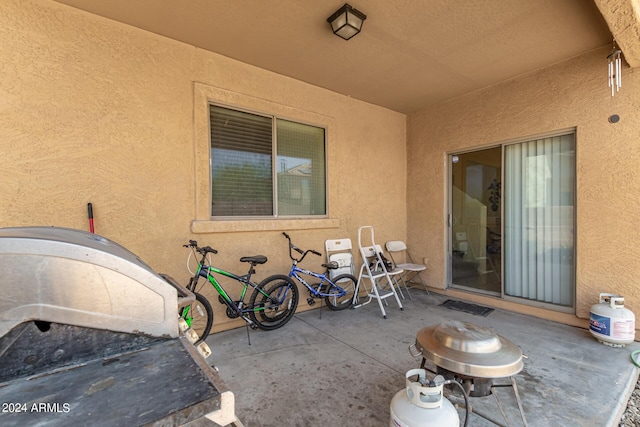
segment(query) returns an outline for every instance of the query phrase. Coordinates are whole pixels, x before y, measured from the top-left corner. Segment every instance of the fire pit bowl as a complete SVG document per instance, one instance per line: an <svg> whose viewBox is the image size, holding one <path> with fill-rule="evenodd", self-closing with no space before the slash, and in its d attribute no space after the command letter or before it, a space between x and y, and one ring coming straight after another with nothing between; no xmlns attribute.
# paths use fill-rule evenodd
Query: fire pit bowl
<svg viewBox="0 0 640 427"><path fill-rule="evenodd" d="M415 346L423 358L446 370L465 376L477 378L497 378L513 376L523 369L522 352L519 347L490 329L476 324L451 320L439 324L426 327L419 330L416 337Z"/></svg>

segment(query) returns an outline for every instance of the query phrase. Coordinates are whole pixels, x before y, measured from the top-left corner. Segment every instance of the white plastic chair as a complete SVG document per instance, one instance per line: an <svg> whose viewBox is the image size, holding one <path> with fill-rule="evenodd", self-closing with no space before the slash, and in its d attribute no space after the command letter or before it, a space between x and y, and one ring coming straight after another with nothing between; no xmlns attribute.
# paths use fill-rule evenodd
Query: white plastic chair
<svg viewBox="0 0 640 427"><path fill-rule="evenodd" d="M325 250L328 262L335 262L339 265L337 269L331 269L329 272L331 279L343 274L350 274L355 276L355 269L353 260L352 243L348 237L343 239L325 240Z"/></svg>
<svg viewBox="0 0 640 427"><path fill-rule="evenodd" d="M405 274L401 275L400 278L411 299L412 299L408 289L407 284L416 278L418 279L425 289L428 295L429 293L427 287L420 273L426 270L426 265L415 263L412 258L404 241L395 240L386 242L385 246L395 267L405 271ZM397 262L401 256L404 256L406 262Z"/></svg>
<svg viewBox="0 0 640 427"><path fill-rule="evenodd" d="M354 309L370 303L373 299L377 300L383 316L386 320L386 312L382 303L383 300L393 296L401 310L404 309L399 298L389 272L381 258L382 248L374 242L374 230L372 226L361 226L358 230L358 240L359 250L363 260L358 277L358 281L354 295ZM357 297L361 286L364 286L364 280L368 280L372 286L367 292L368 301L358 304ZM393 271L396 275L402 273L402 270L397 269ZM369 235L368 242L362 238L368 234Z"/></svg>

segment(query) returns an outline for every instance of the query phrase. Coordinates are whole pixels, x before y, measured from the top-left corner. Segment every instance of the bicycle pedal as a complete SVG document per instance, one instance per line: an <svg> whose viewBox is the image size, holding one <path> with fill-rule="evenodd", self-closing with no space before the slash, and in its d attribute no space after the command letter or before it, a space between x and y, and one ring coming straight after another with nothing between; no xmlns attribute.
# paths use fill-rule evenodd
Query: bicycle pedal
<svg viewBox="0 0 640 427"><path fill-rule="evenodd" d="M223 297L221 296L223 295L218 295L218 299L220 303L224 305L225 303L225 301Z"/></svg>
<svg viewBox="0 0 640 427"><path fill-rule="evenodd" d="M308 298L307 301L310 306L312 306L316 304L315 300L312 298Z"/></svg>
<svg viewBox="0 0 640 427"><path fill-rule="evenodd" d="M256 330L258 329L258 325L254 323L252 323L249 325L252 330Z"/></svg>

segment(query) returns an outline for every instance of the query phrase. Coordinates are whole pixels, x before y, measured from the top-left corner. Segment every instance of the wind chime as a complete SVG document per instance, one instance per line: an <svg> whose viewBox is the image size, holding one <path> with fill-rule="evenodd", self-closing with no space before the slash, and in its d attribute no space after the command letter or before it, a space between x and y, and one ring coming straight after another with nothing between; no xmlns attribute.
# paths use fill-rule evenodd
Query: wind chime
<svg viewBox="0 0 640 427"><path fill-rule="evenodd" d="M614 39L613 44L613 48L611 52L607 57L608 61L608 85L611 89L611 93L612 97L616 95L614 94L619 91L621 86L621 76L622 62L621 57L622 53L616 44Z"/></svg>

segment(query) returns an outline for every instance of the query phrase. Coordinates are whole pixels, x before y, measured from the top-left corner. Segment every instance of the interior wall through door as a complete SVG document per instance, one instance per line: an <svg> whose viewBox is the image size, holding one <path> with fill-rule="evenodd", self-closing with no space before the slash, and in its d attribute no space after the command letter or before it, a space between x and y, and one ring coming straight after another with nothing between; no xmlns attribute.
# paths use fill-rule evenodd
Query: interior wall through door
<svg viewBox="0 0 640 427"><path fill-rule="evenodd" d="M450 265L451 286L470 289L478 292L500 295L502 290L501 232L502 216L501 184L502 178L502 147L493 148L450 156L451 174L451 188Z"/></svg>

